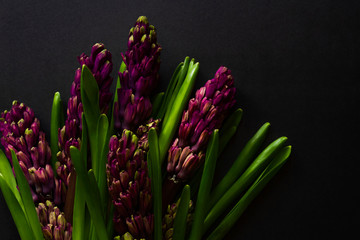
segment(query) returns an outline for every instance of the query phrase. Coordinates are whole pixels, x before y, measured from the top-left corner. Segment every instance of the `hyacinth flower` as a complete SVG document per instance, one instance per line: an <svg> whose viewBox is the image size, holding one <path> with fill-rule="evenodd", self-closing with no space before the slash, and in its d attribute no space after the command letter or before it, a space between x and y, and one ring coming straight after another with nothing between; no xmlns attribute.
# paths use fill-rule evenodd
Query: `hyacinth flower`
<svg viewBox="0 0 360 240"><path fill-rule="evenodd" d="M169 205L168 204L167 210L163 218L163 227L162 225L163 233L163 239L168 240L173 239L174 227L174 222L178 208L180 200L180 198L178 201ZM187 225L190 226L192 221L193 215L194 205L193 207L193 203L190 199L187 213L186 220ZM183 232L186 229L182 229Z"/></svg>
<svg viewBox="0 0 360 240"><path fill-rule="evenodd" d="M0 120L1 143L4 147L6 156L12 164L11 150L14 151L19 161L19 163L29 184L33 200L35 203L44 202L47 200L53 200L56 205L62 204L61 193L61 180L55 179L54 177L54 173L50 164L51 154L51 150L45 138L45 133L40 130L40 122L34 115L33 110L24 104L17 101L13 101L11 109L2 113Z"/></svg>
<svg viewBox="0 0 360 240"><path fill-rule="evenodd" d="M148 124L140 126L135 134L129 130L123 130L122 135L118 137L114 135L110 138L107 169L107 178L109 191L114 207L114 228L117 234L122 235L128 232L136 239L142 238L151 239L153 231L153 223L152 202L151 187L146 158L149 147L147 136L149 129L156 126L159 122L150 120Z"/></svg>
<svg viewBox="0 0 360 240"><path fill-rule="evenodd" d="M69 184L70 174L73 167L70 155L70 145L79 148L81 144L82 122L83 104L81 98L80 84L81 80L81 70L79 67L75 73L75 77L71 87L71 96L68 101L67 112L67 117L65 121L65 125L58 131L58 143L59 151L57 154L57 158L56 169L57 173L64 183L64 187L66 190ZM90 57L83 53L78 57L78 60L81 65L86 65L90 70L97 83L99 91L99 105L101 113L107 113L109 103L112 97L110 92L110 88L113 79L110 75L113 66L112 61L112 56L102 43L97 43L93 45Z"/></svg>
<svg viewBox="0 0 360 240"><path fill-rule="evenodd" d="M220 128L223 121L235 103L234 97L235 93L234 81L230 70L225 67L220 67L217 71L214 78L206 82L205 86L196 91L196 96L189 101L188 108L183 114L178 133L178 137L176 138L168 151L167 174L167 178L164 184L163 191L164 203L166 204L172 201L176 192L181 184L189 180L203 163L205 155L205 150L211 134L216 129Z"/></svg>
<svg viewBox="0 0 360 240"><path fill-rule="evenodd" d="M45 240L68 240L72 239L72 228L71 224L67 222L65 218L64 213L61 212L59 208L54 205L51 201L46 201L45 203L41 203L36 207L36 211L39 217L39 219L43 232Z"/></svg>
<svg viewBox="0 0 360 240"><path fill-rule="evenodd" d="M156 86L159 78L158 73L160 65L160 56L161 48L157 41L156 31L154 26L150 25L147 18L144 16L140 16L137 20L134 27L130 29L128 41L128 48L125 54L122 54L123 62L126 66L126 70L123 72L119 72L119 76L121 88L117 90L118 99L114 107L114 127L119 132L124 129L128 129L134 131L149 118L152 111L152 106L150 99L152 92Z"/></svg>
<svg viewBox="0 0 360 240"><path fill-rule="evenodd" d="M1 142L5 149L5 154L12 164L11 150L15 153L20 166L29 185L33 201L37 207L37 214L40 221L43 234L46 239L71 239L71 224L67 224L66 235L61 225L63 217L58 220L59 225L56 225L52 218L42 216L38 210L45 206L44 203L51 208L48 212L55 208L57 213L56 218L60 215L64 215L57 206L62 206L61 185L62 180L55 178L50 162L51 156L51 150L45 138L45 134L40 129L40 122L34 115L33 110L22 103L14 101L10 110L2 112L0 122Z"/></svg>

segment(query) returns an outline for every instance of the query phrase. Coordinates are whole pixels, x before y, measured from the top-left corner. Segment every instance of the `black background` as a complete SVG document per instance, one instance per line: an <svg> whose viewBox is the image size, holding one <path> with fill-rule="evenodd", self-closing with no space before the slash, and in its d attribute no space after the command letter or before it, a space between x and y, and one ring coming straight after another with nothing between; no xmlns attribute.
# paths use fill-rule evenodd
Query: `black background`
<svg viewBox="0 0 360 240"><path fill-rule="evenodd" d="M230 1L118 1L99 3L92 1L73 1L67 4L60 1L7 1L0 4L0 110L9 109L14 98L33 108L45 131L49 137L52 98L55 91L60 91L63 100L68 99L75 69L79 66L76 57L83 52L90 53L91 46L96 42L103 42L113 55L114 69L118 69L121 60L120 53L126 50L128 32L139 15L146 15L157 30L159 43L163 46L160 89L164 90L174 69L188 55L201 62L196 88L201 86L212 77L219 66L224 65L231 69L236 82L238 106L244 110L243 120L239 130L219 162L215 182L223 175L245 142L264 122L269 121L272 125L268 142L285 134L293 148L291 159L251 205L228 235L227 239L347 239L357 234L358 228L354 221L359 219L358 178L359 155L357 151L359 130L357 117L360 85L359 80L359 4L354 1L307 0L297 1L234 0ZM0 229L1 239L18 239L17 231L3 198L0 193Z"/></svg>

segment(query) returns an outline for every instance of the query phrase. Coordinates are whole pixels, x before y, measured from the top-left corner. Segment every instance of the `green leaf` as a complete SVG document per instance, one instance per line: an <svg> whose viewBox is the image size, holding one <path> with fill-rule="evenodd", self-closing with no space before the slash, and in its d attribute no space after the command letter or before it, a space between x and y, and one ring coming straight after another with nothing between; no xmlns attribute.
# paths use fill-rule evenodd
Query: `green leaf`
<svg viewBox="0 0 360 240"><path fill-rule="evenodd" d="M20 166L17 158L15 153L12 149L11 151L13 166L14 168L19 189L23 204L24 204L25 212L28 222L34 235L34 239L44 239L43 236L42 230L39 222L34 203L33 201L31 192L30 187L22 170Z"/></svg>
<svg viewBox="0 0 360 240"><path fill-rule="evenodd" d="M76 147L72 146L70 148L71 160L72 158L73 162L77 175L77 180L80 185L79 190L81 191L78 193L84 195L87 204L91 219L94 225L97 235L99 239L108 239L106 228L104 220L104 217L102 213L102 207L100 199L98 192L96 181L93 183L95 179L90 179L88 174L82 161L82 157L80 151Z"/></svg>
<svg viewBox="0 0 360 240"><path fill-rule="evenodd" d="M9 209L14 221L21 239L26 240L30 240L34 239L34 236L29 225L22 207L21 206L18 200L15 196L13 192L10 188L7 182L2 174L0 172L0 187L3 193L3 195Z"/></svg>
<svg viewBox="0 0 360 240"><path fill-rule="evenodd" d="M148 135L149 146L148 161L148 165L151 165L148 172L152 171L151 176L152 176L151 181L151 187L153 196L154 212L154 240L162 240L162 181L161 168L159 156L159 146L158 137L155 128L150 128Z"/></svg>
<svg viewBox="0 0 360 240"><path fill-rule="evenodd" d="M182 192L174 221L173 239L176 240L185 240L186 227L187 223L187 218L189 205L190 199L190 187L189 185L185 185Z"/></svg>
<svg viewBox="0 0 360 240"><path fill-rule="evenodd" d="M220 141L219 150L220 153L223 152L228 143L235 133L236 133L237 127L233 126L226 130L226 133L220 137Z"/></svg>
<svg viewBox="0 0 360 240"><path fill-rule="evenodd" d="M88 130L90 145L91 157L93 159L98 157L97 138L97 129L98 119L100 114L99 101L99 91L97 83L90 70L85 64L82 68L80 89L81 91L81 97L83 105L83 111L85 115L88 126ZM95 161L93 168L95 172L98 172L97 166Z"/></svg>
<svg viewBox="0 0 360 240"><path fill-rule="evenodd" d="M110 208L108 213L107 220L107 230L108 236L113 236L114 226L113 220L114 212L114 206L111 202L109 205L110 205L109 208Z"/></svg>
<svg viewBox="0 0 360 240"><path fill-rule="evenodd" d="M164 92L161 92L156 95L155 96L152 101L152 115L153 117L157 116L159 109L160 111L161 104L163 100L164 96Z"/></svg>
<svg viewBox="0 0 360 240"><path fill-rule="evenodd" d="M13 174L13 172L10 164L9 161L3 151L0 148L0 174L2 174L2 176L7 185L17 200L23 211L25 210L22 201L20 194L17 188L16 180Z"/></svg>
<svg viewBox="0 0 360 240"><path fill-rule="evenodd" d="M82 193L81 195L80 183L76 180L75 193L74 205L73 214L72 235L73 240L80 240L85 239L84 235L85 233L85 212L86 208L85 201L85 197Z"/></svg>
<svg viewBox="0 0 360 240"><path fill-rule="evenodd" d="M52 156L51 160L52 168L55 169L55 164L57 161L57 157L56 157L59 150L58 143L58 131L64 124L64 116L63 107L60 94L61 93L57 92L54 95L51 114L51 123L50 130L51 128L50 135L50 144ZM56 175L56 171L54 171L55 176Z"/></svg>
<svg viewBox="0 0 360 240"><path fill-rule="evenodd" d="M242 119L243 111L241 108L239 108L233 112L225 122L223 126L220 130L220 143L219 152L221 153L224 149L232 137L234 135L241 120Z"/></svg>
<svg viewBox="0 0 360 240"><path fill-rule="evenodd" d="M197 74L199 70L199 63L195 63L195 59L192 59L189 65L186 77L178 92L172 105L169 105L167 112L165 114L164 120L162 124L162 129L159 136L160 157L161 165L163 162L166 154L171 143L171 139L172 139L177 129L179 122L181 119L182 112L187 104L194 85Z"/></svg>
<svg viewBox="0 0 360 240"><path fill-rule="evenodd" d="M258 178L241 198L237 204L233 208L225 217L222 221L210 235L207 239L212 240L223 239L231 228L232 228L242 214L253 200L262 190L272 178L280 169L284 164L287 160L290 155L291 151L291 146L289 146L284 148L275 156L274 160L270 162L270 163L267 167Z"/></svg>
<svg viewBox="0 0 360 240"><path fill-rule="evenodd" d="M230 115L224 123L221 129L220 130L220 136L224 134L226 131L228 129L234 126L238 126L242 118L243 114L243 110L240 108L238 108Z"/></svg>
<svg viewBox="0 0 360 240"><path fill-rule="evenodd" d="M120 64L119 72L122 73L126 70L127 67L125 63L122 61L121 66Z"/></svg>
<svg viewBox="0 0 360 240"><path fill-rule="evenodd" d="M201 167L195 172L194 176L190 179L188 184L189 184L192 190L191 193L191 199L196 199L197 197L197 193L199 189L201 179L203 171L203 167Z"/></svg>
<svg viewBox="0 0 360 240"><path fill-rule="evenodd" d="M118 74L117 82L115 90L113 105L112 110L113 108L112 113L114 112L114 108L115 102L119 101L118 100L118 89L120 89L121 88L120 77ZM123 62L122 62L119 69L119 73L123 73L126 69L126 64ZM113 117L112 115L111 122L112 124L113 122ZM112 131L111 132L112 134Z"/></svg>
<svg viewBox="0 0 360 240"><path fill-rule="evenodd" d="M118 78L115 90L114 98L113 100L112 107L110 124L108 133L108 137L106 138L110 138L111 135L114 134L114 111L115 105L118 101L118 89L120 89L121 88L120 79Z"/></svg>
<svg viewBox="0 0 360 240"><path fill-rule="evenodd" d="M233 184L241 175L245 170L253 159L263 143L266 137L269 130L270 124L266 122L255 134L247 143L240 153L235 161L227 173L220 182L215 188L212 192L209 207L213 207L215 204Z"/></svg>
<svg viewBox="0 0 360 240"><path fill-rule="evenodd" d="M208 200L210 196L210 192L212 184L213 176L215 171L216 165L216 161L218 156L219 144L219 137L218 132L217 128L213 133L211 137L207 148L206 153L204 168L201 180L197 198L196 205L192 227L189 240L197 240L202 238L204 231L203 227L206 214Z"/></svg>
<svg viewBox="0 0 360 240"><path fill-rule="evenodd" d="M90 222L88 218L86 218L86 211L85 196L78 176L76 176L75 197L74 201L73 218L73 223L72 236L74 240L78 240L87 239L85 235L89 232L87 231L90 227ZM83 166L86 170L88 140L87 133L87 126L86 119L83 112L82 114L82 139L81 137L82 142L80 152L80 157L79 161Z"/></svg>
<svg viewBox="0 0 360 240"><path fill-rule="evenodd" d="M179 78L179 74L182 70L183 72L183 67L184 63L182 61L177 67L174 72L172 76L169 84L166 91L160 108L156 118L159 119L163 119L166 111L168 107L170 100L173 95L177 95L174 92L176 88L177 85L180 85L180 87L182 83L179 83ZM189 59L188 57L185 59ZM183 81L184 80L180 80L181 81Z"/></svg>
<svg viewBox="0 0 360 240"><path fill-rule="evenodd" d="M107 193L106 180L106 162L107 148L109 139L107 138L109 125L108 119L106 115L104 114L100 114L98 122L97 127L97 138L98 142L97 146L99 155L96 160L96 168L98 171L95 176L97 180L98 186L100 190L100 194L101 198L102 206L104 206L104 210L106 209L106 205L107 201L106 197Z"/></svg>
<svg viewBox="0 0 360 240"><path fill-rule="evenodd" d="M240 177L225 193L209 212L206 218L204 223L205 231L209 229L219 216L233 203L255 180L259 176L266 166L274 157L277 153L284 145L287 140L287 137L280 137L269 145L265 150L258 155L258 156L247 169Z"/></svg>
<svg viewBox="0 0 360 240"><path fill-rule="evenodd" d="M193 61L190 62L190 58L188 57L186 57L184 61L184 64L182 65L180 70L178 74L178 78L176 78L176 85L172 93L169 97L169 102L167 102L166 110L165 114L163 118L164 122L168 120L169 114L172 110L172 106L173 106L179 92L179 91L183 84L188 72L190 65L193 67Z"/></svg>
<svg viewBox="0 0 360 240"><path fill-rule="evenodd" d="M95 201L95 203L97 203L98 208L102 209L100 208L103 206L101 202L100 191L98 187L97 188L97 183L94 172L91 168L88 172L88 180L90 181L87 183L94 187L92 187L92 194ZM104 216L104 212L100 210L103 220L105 220Z"/></svg>
<svg viewBox="0 0 360 240"><path fill-rule="evenodd" d="M118 73L118 75L117 82L115 90L114 98L114 102L117 102L118 100L117 90L121 88L120 77ZM123 73L126 69L127 68L126 64L122 61L120 66L119 69L119 73Z"/></svg>
<svg viewBox="0 0 360 240"><path fill-rule="evenodd" d="M80 86L81 88L81 97L83 104L84 112L89 112L90 116L95 116L95 118L90 118L88 117L87 121L90 128L92 124L96 125L98 115L100 115L99 102L99 89L96 81L90 69L85 65L83 65L82 68L81 78L81 82Z"/></svg>

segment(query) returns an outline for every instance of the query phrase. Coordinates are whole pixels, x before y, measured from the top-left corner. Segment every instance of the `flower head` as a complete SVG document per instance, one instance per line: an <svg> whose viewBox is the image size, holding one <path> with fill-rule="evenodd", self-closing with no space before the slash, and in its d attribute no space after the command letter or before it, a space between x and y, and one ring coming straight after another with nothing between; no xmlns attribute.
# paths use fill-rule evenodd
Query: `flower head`
<svg viewBox="0 0 360 240"><path fill-rule="evenodd" d="M135 238L147 238L151 237L153 228L152 200L150 180L148 174L146 155L148 150L147 133L151 127L156 127L158 121L149 121L148 125L140 126L137 132L139 135L137 136L129 130L123 130L121 137L115 136L111 137L109 144L109 148L107 170L107 178L110 195L115 208L114 221L114 227L117 233L122 235L128 232Z"/></svg>
<svg viewBox="0 0 360 240"><path fill-rule="evenodd" d="M149 117L152 110L152 106L150 100L150 96L158 81L158 72L160 65L160 56L161 48L157 42L156 32L154 26L150 25L146 17L141 15L136 22L134 27L130 31L128 41L128 49L125 54L122 54L123 60L126 66L126 70L122 73L119 73L121 87L118 91L118 101L115 105L114 111L115 127L118 131L125 129L135 131L137 127L145 122Z"/></svg>
<svg viewBox="0 0 360 240"><path fill-rule="evenodd" d="M173 228L174 222L178 208L180 200L180 199L174 203L170 205L168 205L167 210L163 218L163 223L162 227L163 233L163 239L167 240L171 240L173 237ZM187 226L191 225L193 219L193 215L194 207L193 203L190 199L187 217Z"/></svg>
<svg viewBox="0 0 360 240"><path fill-rule="evenodd" d="M46 201L45 203L40 203L36 208L37 213L40 223L45 240L72 240L72 228L71 224L66 221L65 217L63 212L50 201Z"/></svg>
<svg viewBox="0 0 360 240"><path fill-rule="evenodd" d="M174 141L168 152L168 161L167 170L169 174L177 180L184 181L188 180L203 162L205 155L205 149L211 134L216 129L220 127L229 110L235 103L234 94L235 96L235 88L233 85L233 78L230 70L225 67L220 67L217 71L214 78L206 82L205 86L197 90L195 98L189 101L188 109L184 111L179 129L178 136Z"/></svg>
<svg viewBox="0 0 360 240"><path fill-rule="evenodd" d="M65 191L69 183L70 174L73 168L70 155L70 146L80 147L81 143L82 125L82 117L83 108L81 100L80 88L81 76L81 68L78 68L75 73L75 77L71 87L71 96L68 101L67 113L67 117L65 121L65 125L59 130L58 137L58 142L60 151L57 154L57 160L56 169L58 176L62 179ZM108 110L108 106L112 96L110 92L110 88L113 79L110 75L113 66L112 61L112 56L102 43L97 43L93 45L90 57L83 53L78 57L78 60L81 65L85 64L91 71L98 84L99 92L99 104L101 113L106 113Z"/></svg>
<svg viewBox="0 0 360 240"><path fill-rule="evenodd" d="M42 202L48 199L53 199L57 204L61 204L61 180L54 179L54 174L50 164L51 154L51 150L45 138L45 133L40 130L40 122L34 115L33 110L24 104L17 101L14 101L10 110L1 113L0 123L1 143L4 146L6 155L12 164L11 150L13 150L17 157L21 168L29 184L33 199L35 203Z"/></svg>

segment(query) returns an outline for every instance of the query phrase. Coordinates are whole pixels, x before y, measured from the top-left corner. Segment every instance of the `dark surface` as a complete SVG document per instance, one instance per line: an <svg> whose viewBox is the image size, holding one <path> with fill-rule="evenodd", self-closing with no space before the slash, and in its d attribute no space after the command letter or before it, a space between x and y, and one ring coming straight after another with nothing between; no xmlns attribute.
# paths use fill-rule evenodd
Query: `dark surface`
<svg viewBox="0 0 360 240"><path fill-rule="evenodd" d="M268 142L285 134L293 148L291 159L251 205L228 235L227 239L349 239L358 232L354 221L359 217L358 180L358 139L359 130L357 117L360 85L359 80L359 4L354 1L253 1L199 1L195 3L160 1L128 1L99 4L92 1L65 3L58 1L27 2L21 1L2 1L0 12L0 110L10 109L12 99L18 99L33 108L45 131L49 137L52 98L55 91L59 91L64 99L68 99L75 69L79 66L76 57L82 52L89 53L93 43L102 41L113 54L114 69L118 69L120 62L120 52L125 51L129 28L133 25L139 15L146 15L158 31L158 41L162 46L161 89L165 88L174 69L187 55L194 57L201 65L196 88L212 77L219 66L224 65L230 68L236 81L238 106L244 109L243 121L238 132L218 165L216 180L226 171L247 139L267 120L272 124L271 132ZM0 229L1 239L18 239L17 231L3 198L0 193Z"/></svg>

